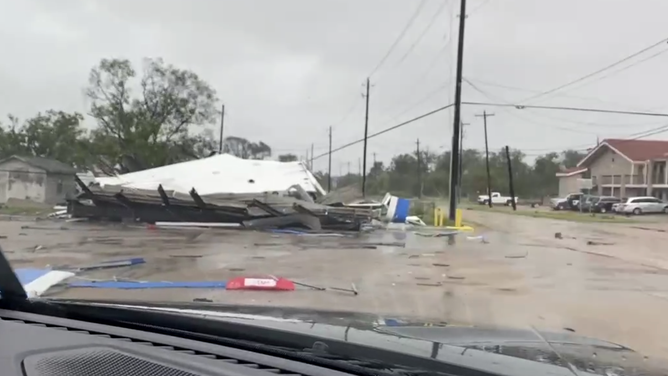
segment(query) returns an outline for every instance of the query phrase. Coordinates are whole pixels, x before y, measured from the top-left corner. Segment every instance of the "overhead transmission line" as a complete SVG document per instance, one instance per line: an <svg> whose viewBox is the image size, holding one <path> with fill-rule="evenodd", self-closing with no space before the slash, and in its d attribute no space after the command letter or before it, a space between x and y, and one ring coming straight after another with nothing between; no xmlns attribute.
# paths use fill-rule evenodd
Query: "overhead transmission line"
<svg viewBox="0 0 668 376"><path fill-rule="evenodd" d="M662 113L627 111L622 111L591 108L568 107L558 106L541 106L523 105L496 103L472 102L462 101L461 105L487 106L514 107L519 109L528 108L569 111L578 111L604 113L611 113L642 116L649 116L668 117L668 114ZM454 106L454 103L441 107L411 119L367 136L367 140L381 135L397 129L447 109ZM646 137L664 132L668 132L668 124L632 135L637 139ZM325 153L313 157L312 160L315 160L344 149L359 143L364 142L364 138L350 142Z"/></svg>
<svg viewBox="0 0 668 376"><path fill-rule="evenodd" d="M561 110L587 112L630 115L648 116L663 117L668 117L668 114L664 113L660 113L636 111L628 111L614 110L590 108L559 106L524 105L522 104L494 103L478 102L463 101L462 105L486 106L505 107L513 107L517 109L536 109Z"/></svg>
<svg viewBox="0 0 668 376"><path fill-rule="evenodd" d="M401 64L413 51L433 25L445 8L449 0L442 0L439 6L426 26L418 37L411 45L407 51L402 56L396 65L397 66Z"/></svg>
<svg viewBox="0 0 668 376"><path fill-rule="evenodd" d="M634 53L623 58L615 62L597 70L571 81L546 91L540 93L525 99L520 102L528 102L555 92L583 81L587 79L605 71L621 64L638 56L664 43L668 42L668 38L663 38L663 39Z"/></svg>
<svg viewBox="0 0 668 376"><path fill-rule="evenodd" d="M419 4L405 26L401 32L394 41L390 47L387 52L368 76L370 77L374 75L386 61L392 53L398 44L403 38L412 25L424 6L427 0L421 0Z"/></svg>
<svg viewBox="0 0 668 376"><path fill-rule="evenodd" d="M447 109L455 105L454 103L439 108L404 122L393 126L372 134L368 135L367 140L381 135L409 124L421 119L432 115ZM331 152L324 153L314 157L313 160L315 160L333 153L344 149L359 143L364 142L364 138L345 144L335 149L331 150Z"/></svg>

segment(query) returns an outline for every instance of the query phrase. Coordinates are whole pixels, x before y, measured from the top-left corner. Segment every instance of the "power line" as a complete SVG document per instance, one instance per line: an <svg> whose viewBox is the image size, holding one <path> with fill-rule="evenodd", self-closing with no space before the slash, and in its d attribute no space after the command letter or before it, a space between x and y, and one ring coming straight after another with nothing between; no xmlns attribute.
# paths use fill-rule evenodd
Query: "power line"
<svg viewBox="0 0 668 376"><path fill-rule="evenodd" d="M438 8L426 26L418 37L411 45L404 55L400 59L396 66L398 66L411 54L415 47L419 44L422 39L431 28L436 20L440 15L444 9L446 4L448 3L448 0L442 0L442 1Z"/></svg>
<svg viewBox="0 0 668 376"><path fill-rule="evenodd" d="M652 121L652 122L628 124L628 122L624 123L605 123L582 121L554 116L551 116L541 112L540 116L553 120L591 126L619 127L640 126L644 126L661 124L663 122ZM512 86L476 79L468 78L464 78L465 81L476 90L488 98L494 100L499 100L500 97L492 95L488 92L481 89L476 85L475 85L470 81L474 81L478 84L512 90L537 93L541 91ZM631 109L634 107L624 104L608 101L593 97L587 97L570 95L558 94L560 96L588 100L595 100L602 103L625 107ZM653 109L642 109L638 111L644 111L653 112ZM510 101L504 100L500 100L501 102L510 103Z"/></svg>
<svg viewBox="0 0 668 376"><path fill-rule="evenodd" d="M489 0L481 0L481 2L475 7L468 12L467 11L467 16L470 16L481 8L489 3Z"/></svg>
<svg viewBox="0 0 668 376"><path fill-rule="evenodd" d="M427 0L421 0L421 1L411 17L407 23L404 28L394 41L387 52L380 61L377 65L371 72L368 76L370 77L378 71L378 70L385 62L394 50L398 44L405 35L410 28L421 11Z"/></svg>
<svg viewBox="0 0 668 376"><path fill-rule="evenodd" d="M454 106L454 104L449 104L449 105L436 109L407 121L385 129L370 135L367 138L367 140L399 128L414 122L442 111ZM364 138L357 140L346 144L333 150L329 153L324 153L317 156L312 159L315 160L333 153L344 149L359 143L364 142Z"/></svg>
<svg viewBox="0 0 668 376"><path fill-rule="evenodd" d="M652 59L657 57L667 52L668 52L668 49L664 49L643 59L621 68L608 74L598 77L590 81L569 89L568 91L570 91L587 86L601 80L617 74Z"/></svg>
<svg viewBox="0 0 668 376"><path fill-rule="evenodd" d="M617 61L600 69L564 84L525 99L520 102L527 102L552 93L577 83L587 79L598 74L616 66L633 58L640 55L645 52L664 43L668 42L668 38L665 38L657 42Z"/></svg>
<svg viewBox="0 0 668 376"><path fill-rule="evenodd" d="M582 130L565 127L551 124L538 123L532 120L519 115L509 111L510 110L505 110L507 114L529 123L538 125L551 127L571 132L589 134L592 132L582 131ZM487 98L493 100L498 100L506 104L510 104L505 99L494 96L484 91L468 80L469 79L464 78L463 80L474 89L480 93Z"/></svg>
<svg viewBox="0 0 668 376"><path fill-rule="evenodd" d="M587 112L604 113L617 114L661 117L668 117L668 114L661 113L634 111L624 111L604 109L557 106L550 106L528 105L517 104L497 103L471 102L461 102L466 105L483 106L512 107L519 109L536 109L557 110L574 111Z"/></svg>

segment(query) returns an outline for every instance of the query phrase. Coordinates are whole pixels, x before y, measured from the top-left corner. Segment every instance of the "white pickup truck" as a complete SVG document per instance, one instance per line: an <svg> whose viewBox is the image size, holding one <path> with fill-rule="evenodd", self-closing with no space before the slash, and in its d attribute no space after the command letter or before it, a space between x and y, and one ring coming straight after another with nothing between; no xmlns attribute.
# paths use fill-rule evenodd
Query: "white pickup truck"
<svg viewBox="0 0 668 376"><path fill-rule="evenodd" d="M501 204L511 206L513 201L513 198L508 196L503 196L498 192L492 192L491 197L492 204ZM479 204L484 205L488 204L489 200L489 195L480 195L477 200ZM514 198L515 204L518 200L518 197Z"/></svg>

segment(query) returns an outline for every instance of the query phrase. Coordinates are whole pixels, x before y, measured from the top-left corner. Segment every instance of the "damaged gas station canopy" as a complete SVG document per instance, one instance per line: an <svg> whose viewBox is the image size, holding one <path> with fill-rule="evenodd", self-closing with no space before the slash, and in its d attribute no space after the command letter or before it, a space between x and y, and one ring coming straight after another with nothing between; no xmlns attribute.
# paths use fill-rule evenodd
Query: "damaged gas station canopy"
<svg viewBox="0 0 668 376"><path fill-rule="evenodd" d="M104 177L96 178L95 182L103 188L109 186L147 190L157 190L160 184L164 190L188 194L194 186L200 195L208 195L220 193L240 194L245 193L281 192L288 191L292 186L299 185L307 192L316 196L324 195L325 191L303 162L285 162L242 159L229 154L222 154L209 157L111 177Z"/></svg>

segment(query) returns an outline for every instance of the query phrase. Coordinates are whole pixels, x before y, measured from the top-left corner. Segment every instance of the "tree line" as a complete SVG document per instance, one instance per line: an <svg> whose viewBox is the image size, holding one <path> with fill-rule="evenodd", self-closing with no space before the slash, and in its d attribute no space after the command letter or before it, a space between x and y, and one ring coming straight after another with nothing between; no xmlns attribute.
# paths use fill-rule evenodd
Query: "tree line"
<svg viewBox="0 0 668 376"><path fill-rule="evenodd" d="M85 114L49 109L23 120L8 114L7 120L0 122L0 158L17 155L53 158L79 169L111 174L126 173L209 156L221 150L220 143L210 127L220 121L219 100L215 90L195 73L166 63L161 59L145 59L140 72L126 59L102 59L90 72L84 93L89 105ZM450 152L439 154L422 150L418 156L417 152L396 155L387 166L380 162L373 163L367 178L367 193L380 196L388 191L406 196L447 196L449 192ZM561 168L573 167L582 157L582 153L572 150L542 155L532 164L525 163L526 156L519 150L512 150L511 155L516 193L524 197L540 197L557 193L558 182L555 173ZM462 193L471 195L486 192L486 174L484 154L476 150L465 150L462 155ZM247 159L264 159L272 156L272 148L265 143L232 136L223 140L222 151ZM504 152L490 152L490 169L493 190L507 192L508 182L507 168ZM360 174L348 174L334 179L339 187L354 184L361 184ZM286 162L299 159L295 154L278 155L278 160ZM317 172L316 176L327 189L327 172Z"/></svg>
<svg viewBox="0 0 668 376"><path fill-rule="evenodd" d="M161 59L145 59L140 74L127 59L103 59L90 72L85 94L89 106L86 114L72 113L49 109L23 120L9 114L7 120L0 123L0 158L13 155L36 156L52 158L71 165L81 170L93 170L108 174L125 173L208 156L218 151L220 146L209 125L215 124L221 116L218 106L219 100L214 89L192 71L180 69L166 63ZM245 158L263 159L271 156L271 148L262 141L254 142L238 137L227 137L223 143L223 151Z"/></svg>
<svg viewBox="0 0 668 376"><path fill-rule="evenodd" d="M388 192L405 197L445 197L449 195L450 169L450 151L439 154L421 150L419 157L417 152L395 155L388 166L381 162L375 162L367 175L366 189L367 195L380 196ZM558 194L558 179L555 174L565 168L574 167L586 155L580 151L568 150L559 153L553 152L538 156L532 165L526 162L526 155L519 150L511 150L510 154L515 194L520 197L537 199ZM472 149L467 149L462 152L461 181L462 195L471 198L487 192L487 176L485 156L484 152ZM509 194L509 177L507 160L505 150L489 153L490 178L492 191L497 191ZM356 185L361 187L362 181L360 174L349 173L340 177L333 177L337 187ZM326 172L317 172L316 176L323 187L327 189L328 176Z"/></svg>

